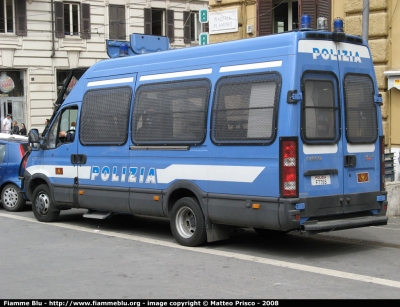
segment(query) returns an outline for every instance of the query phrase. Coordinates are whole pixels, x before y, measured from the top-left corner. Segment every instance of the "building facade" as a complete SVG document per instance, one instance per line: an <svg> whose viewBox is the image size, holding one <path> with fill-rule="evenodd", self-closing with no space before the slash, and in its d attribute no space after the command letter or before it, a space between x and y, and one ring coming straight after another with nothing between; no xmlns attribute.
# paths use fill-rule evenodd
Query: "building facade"
<svg viewBox="0 0 400 307"><path fill-rule="evenodd" d="M368 42L370 47L374 63L378 83L379 91L382 96L383 104L381 108L385 138L385 142L387 147L387 151L394 154L395 173L394 178L395 181L400 181L400 108L400 57L398 56L400 53L400 5L398 1L390 0L369 0ZM357 0L351 1L343 0L341 1L333 1L333 13L335 17L340 17L344 19L345 29L346 33L357 35L362 35L362 13L364 0Z"/></svg>
<svg viewBox="0 0 400 307"><path fill-rule="evenodd" d="M210 43L236 39L240 39L263 35L267 35L297 29L300 17L304 13L309 14L313 23L311 27L316 29L315 22L318 17L328 17L328 27L331 28L333 19L340 16L344 21L344 31L349 34L362 36L362 16L364 0L288 0L284 1L275 0L240 1L232 0L210 0ZM400 182L400 56L400 5L397 0L368 0L369 16L368 39L374 63L380 93L384 102L381 108L385 138L387 152L393 153L393 158L395 170L394 180ZM232 31L227 27L222 31L211 33L212 29L220 25L218 16L230 17L223 12L234 12L237 17L237 31ZM213 21L212 16L213 11L217 17Z"/></svg>
<svg viewBox="0 0 400 307"><path fill-rule="evenodd" d="M23 122L29 128L43 129L45 120L51 117L57 93L70 69L78 67L89 67L98 61L108 58L106 50L106 39L129 40L130 33L139 33L169 36L171 48L179 48L198 45L199 33L203 30L198 17L199 10L207 8L208 0L145 0L141 1L127 0L74 0L70 1L42 0L0 0L0 82L1 120L9 113L19 124Z"/></svg>

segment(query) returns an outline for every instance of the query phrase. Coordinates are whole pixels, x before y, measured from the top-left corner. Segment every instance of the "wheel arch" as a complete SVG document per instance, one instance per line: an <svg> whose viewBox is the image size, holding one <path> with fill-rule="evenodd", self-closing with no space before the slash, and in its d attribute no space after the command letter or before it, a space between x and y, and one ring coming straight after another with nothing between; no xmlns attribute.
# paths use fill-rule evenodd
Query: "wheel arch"
<svg viewBox="0 0 400 307"><path fill-rule="evenodd" d="M181 180L175 182L169 187L163 191L163 209L167 217L169 217L173 206L176 202L178 200L184 197L191 197L196 198L199 203L205 217L207 217L207 193L201 189L194 183L190 181L185 180Z"/></svg>
<svg viewBox="0 0 400 307"><path fill-rule="evenodd" d="M29 199L31 200L33 193L36 188L37 187L42 184L46 184L49 188L51 194L53 194L53 188L48 177L42 174L36 174L32 176L29 182L29 184L26 188L26 193Z"/></svg>

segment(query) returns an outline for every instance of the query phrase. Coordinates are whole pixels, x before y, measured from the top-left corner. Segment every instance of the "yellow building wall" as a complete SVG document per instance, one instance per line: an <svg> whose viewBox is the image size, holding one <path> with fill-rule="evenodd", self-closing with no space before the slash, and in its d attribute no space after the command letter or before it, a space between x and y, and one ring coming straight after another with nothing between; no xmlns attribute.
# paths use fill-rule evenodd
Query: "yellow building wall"
<svg viewBox="0 0 400 307"><path fill-rule="evenodd" d="M383 121L383 127L385 136L386 144L392 147L400 147L400 91L396 89L387 90L387 79L384 75L384 71L400 69L400 29L400 5L396 5L398 0L369 0L369 35L368 39L375 67L379 90L383 99L383 104L381 108ZM333 18L340 17L344 19L345 33L362 36L362 12L363 0L336 0L332 2Z"/></svg>
<svg viewBox="0 0 400 307"><path fill-rule="evenodd" d="M400 74L400 3L397 1L389 0L388 10L389 22L388 26L389 30L389 45L388 49L389 55L389 65L390 70L399 70L399 76ZM400 90L392 88L388 94L390 106L390 126L391 146L394 147L400 148Z"/></svg>
<svg viewBox="0 0 400 307"><path fill-rule="evenodd" d="M238 11L238 32L231 33L215 34L210 35L210 43L214 43L247 38L254 37L256 36L257 21L256 16L256 1L250 0L244 0L240 1L236 0L225 0L221 1L211 0L209 2L209 12L214 12L226 10L237 9ZM247 25L253 25L254 32L251 34L247 34Z"/></svg>

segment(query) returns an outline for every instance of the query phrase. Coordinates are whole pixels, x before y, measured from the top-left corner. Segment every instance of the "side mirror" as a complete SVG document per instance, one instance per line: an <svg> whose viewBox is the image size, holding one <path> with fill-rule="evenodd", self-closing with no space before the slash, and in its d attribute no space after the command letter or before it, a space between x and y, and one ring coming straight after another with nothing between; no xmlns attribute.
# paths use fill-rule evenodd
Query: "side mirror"
<svg viewBox="0 0 400 307"><path fill-rule="evenodd" d="M40 139L38 129L31 129L28 134L28 141L30 144L32 149L36 149L36 150L40 149Z"/></svg>
<svg viewBox="0 0 400 307"><path fill-rule="evenodd" d="M28 134L28 139L29 143L39 143L40 141L38 129L31 129Z"/></svg>

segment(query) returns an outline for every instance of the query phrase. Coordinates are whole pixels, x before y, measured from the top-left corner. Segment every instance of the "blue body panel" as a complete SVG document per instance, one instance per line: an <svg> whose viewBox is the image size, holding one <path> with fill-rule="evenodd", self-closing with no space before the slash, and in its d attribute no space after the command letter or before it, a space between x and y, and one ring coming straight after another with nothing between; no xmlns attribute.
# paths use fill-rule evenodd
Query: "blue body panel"
<svg viewBox="0 0 400 307"><path fill-rule="evenodd" d="M169 216L175 191L190 190L200 201L207 218L217 223L284 230L293 230L315 215L336 215L354 211L382 210L376 196L381 194L380 181L380 145L378 137L373 144L350 146L346 137L344 83L345 74L361 74L370 76L377 96L378 92L370 51L365 42L355 44L306 37L313 31L286 33L251 39L145 54L138 56L116 58L99 62L87 70L67 98L59 112L74 105L78 107L76 137L73 143L47 150L33 151L28 163L30 187L27 194L32 195L35 178L42 178L51 186L60 188L70 186L70 195L66 195L59 200L63 205L116 212L145 214L157 216ZM199 79L208 80L211 85L207 111L206 136L203 142L180 149L141 148L134 143L131 134L132 120L128 124L128 137L126 143L115 146L93 146L82 143L80 130L82 102L87 91L128 85L132 90L130 113L134 110L135 93L143 85ZM281 78L277 110L275 138L268 144L220 146L211 140L211 117L216 83L226 77L262 73L272 72ZM317 79L320 74L335 88L334 102L339 115L335 124L335 138L328 142L306 141L302 132L302 98L304 78ZM295 137L298 141L298 195L293 199L284 199L281 194L280 138ZM249 215L247 202L262 202L264 218L254 211ZM71 164L70 156L75 153L88 159L81 165ZM345 167L345 156L356 156L357 162L355 167ZM383 136L380 111L376 103L378 136ZM315 177L320 173L329 177L324 185L315 184ZM366 192L365 198L353 197L352 203L343 204L341 199ZM161 195L163 199L158 203L153 203L153 195ZM289 101L291 92L298 94L293 96L297 101ZM367 174L368 180L360 180L360 174ZM293 216L301 214L301 221ZM366 204L373 197L374 203ZM77 195L79 189L86 190Z"/></svg>

